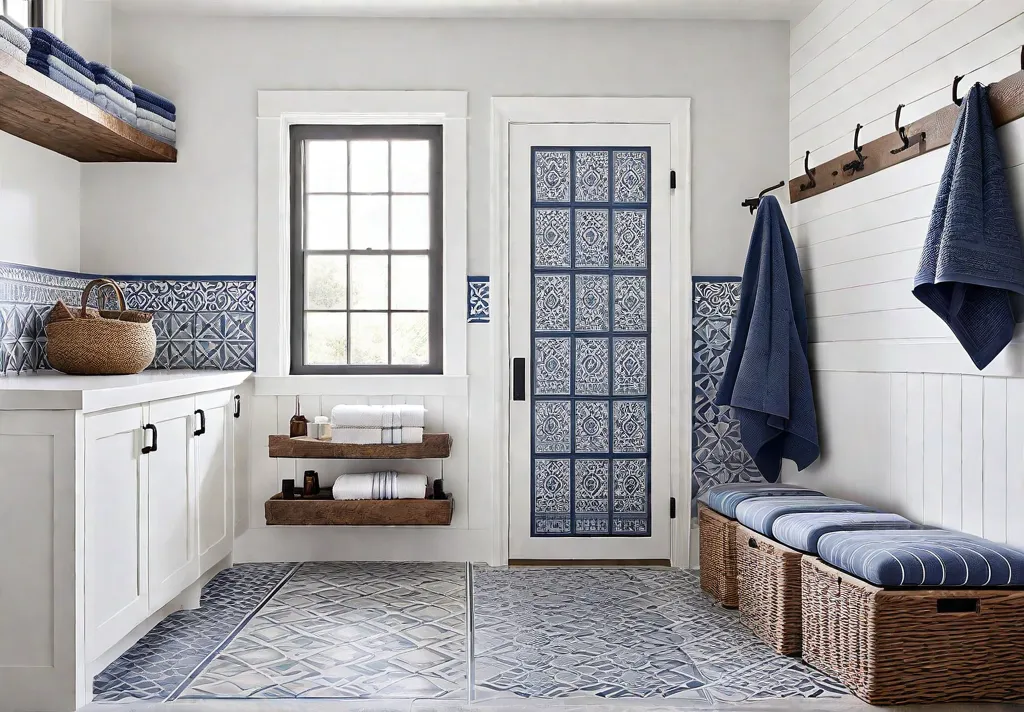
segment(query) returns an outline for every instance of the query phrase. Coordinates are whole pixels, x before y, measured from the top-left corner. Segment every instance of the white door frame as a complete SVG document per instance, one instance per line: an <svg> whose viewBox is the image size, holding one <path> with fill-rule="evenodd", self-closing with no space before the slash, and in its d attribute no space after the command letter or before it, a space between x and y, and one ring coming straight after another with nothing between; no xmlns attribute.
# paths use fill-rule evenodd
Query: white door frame
<svg viewBox="0 0 1024 712"><path fill-rule="evenodd" d="M508 333L509 203L509 134L512 123L645 123L670 125L672 150L671 163L678 179L670 204L672 275L670 289L671 334L670 429L678 438L670 457L670 492L677 502L677 517L670 522L671 565L686 568L690 563L691 422L692 300L691 258L691 199L690 98L625 98L493 97L492 101L490 282L492 349L494 360L493 532L491 565L506 565L509 552L509 458L510 357Z"/></svg>

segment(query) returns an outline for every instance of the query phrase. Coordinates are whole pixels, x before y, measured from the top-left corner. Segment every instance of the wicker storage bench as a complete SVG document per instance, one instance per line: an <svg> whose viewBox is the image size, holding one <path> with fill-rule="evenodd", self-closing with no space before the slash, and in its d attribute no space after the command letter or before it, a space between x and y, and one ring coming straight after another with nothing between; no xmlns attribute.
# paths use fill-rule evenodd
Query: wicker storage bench
<svg viewBox="0 0 1024 712"><path fill-rule="evenodd" d="M866 703L881 705L969 702L1006 702L1024 699L1024 590L991 588L971 589L882 589L841 571L813 557L802 558L802 607L803 657L807 663L837 678Z"/></svg>
<svg viewBox="0 0 1024 712"><path fill-rule="evenodd" d="M801 566L802 554L742 525L736 524L736 554L738 605L742 622L779 654L794 655L801 653Z"/></svg>
<svg viewBox="0 0 1024 712"><path fill-rule="evenodd" d="M719 514L703 503L698 503L700 575L701 587L725 607L736 608L738 604L737 592L736 539L736 530L737 522Z"/></svg>

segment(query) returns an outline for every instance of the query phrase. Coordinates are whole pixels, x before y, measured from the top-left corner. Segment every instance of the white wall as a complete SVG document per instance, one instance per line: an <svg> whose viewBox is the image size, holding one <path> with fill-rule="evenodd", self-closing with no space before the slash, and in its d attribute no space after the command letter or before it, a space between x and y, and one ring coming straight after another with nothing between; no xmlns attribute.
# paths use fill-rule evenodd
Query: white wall
<svg viewBox="0 0 1024 712"><path fill-rule="evenodd" d="M912 296L911 288L938 182L948 151L942 149L793 205L790 213L806 284L823 458L803 473L786 478L897 511L912 518L1024 546L1024 524L1016 514L1024 505L1024 339L1021 335L980 375L944 324ZM825 0L791 32L790 177L801 176L804 150L811 150L812 166L851 150L854 126L863 123L862 143L892 131L896 105L906 103L902 120L909 123L949 103L953 75L966 74L961 86L996 81L1020 69L1020 45L1024 30L1024 1L1015 0ZM1024 204L1024 121L999 129L1006 170L1017 203L1019 225Z"/></svg>
<svg viewBox="0 0 1024 712"><path fill-rule="evenodd" d="M693 237L695 274L739 274L749 234L751 216L739 207L741 199L782 178L785 168L787 24L665 21L383 20L161 17L114 12L113 63L136 80L172 97L179 107L179 163L173 166L87 166L83 174L83 268L108 273L254 274L256 266L256 91L262 89L446 89L470 91L470 273L488 272L490 98L495 95L598 95L687 96L693 98ZM126 219L112 226L105 204L115 200Z"/></svg>

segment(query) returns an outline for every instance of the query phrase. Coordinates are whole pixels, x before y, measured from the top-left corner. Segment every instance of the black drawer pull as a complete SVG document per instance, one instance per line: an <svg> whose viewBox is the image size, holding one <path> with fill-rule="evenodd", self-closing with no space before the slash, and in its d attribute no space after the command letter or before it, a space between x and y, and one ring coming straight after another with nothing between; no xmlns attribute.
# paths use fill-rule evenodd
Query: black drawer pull
<svg viewBox="0 0 1024 712"><path fill-rule="evenodd" d="M194 431L194 436L200 436L206 433L206 427L205 412L201 409L197 409L194 414L199 416L200 424L199 428Z"/></svg>
<svg viewBox="0 0 1024 712"><path fill-rule="evenodd" d="M938 599L936 602L937 613L975 613L979 612L979 599L975 598L951 598L947 599Z"/></svg>
<svg viewBox="0 0 1024 712"><path fill-rule="evenodd" d="M512 397L513 401L525 401L525 394L526 390L525 379L525 358L513 358L512 389Z"/></svg>
<svg viewBox="0 0 1024 712"><path fill-rule="evenodd" d="M144 431L152 431L152 445L144 445L141 451L144 454L149 454L158 450L158 432L156 426L152 424L146 424L144 427ZM145 441L145 433L144 435L144 443Z"/></svg>
<svg viewBox="0 0 1024 712"><path fill-rule="evenodd" d="M237 419L240 418L241 410L241 399L240 395L234 395L234 410L233 417Z"/></svg>

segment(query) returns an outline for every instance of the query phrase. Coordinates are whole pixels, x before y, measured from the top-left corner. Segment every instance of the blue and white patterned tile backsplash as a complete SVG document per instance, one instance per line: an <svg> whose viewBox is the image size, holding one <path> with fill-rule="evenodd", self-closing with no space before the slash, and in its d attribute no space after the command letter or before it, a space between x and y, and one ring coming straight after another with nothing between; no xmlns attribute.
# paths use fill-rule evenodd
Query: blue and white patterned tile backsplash
<svg viewBox="0 0 1024 712"><path fill-rule="evenodd" d="M128 308L153 312L158 346L153 369L192 369L255 370L255 318L256 284L254 277L220 277L198 278L115 276L123 291ZM49 370L45 355L45 323L51 307L59 299L71 306L79 306L83 288L95 275L49 270L0 262L0 373Z"/></svg>
<svg viewBox="0 0 1024 712"><path fill-rule="evenodd" d="M726 365L731 344L733 317L739 302L740 282L739 277L693 277L693 359L692 502L705 490L719 483L759 481L763 478L739 440L739 424L732 416L729 408L715 405L714 400Z"/></svg>
<svg viewBox="0 0 1024 712"><path fill-rule="evenodd" d="M488 323L490 314L489 306L490 290L489 276L467 276L467 311L468 323Z"/></svg>

